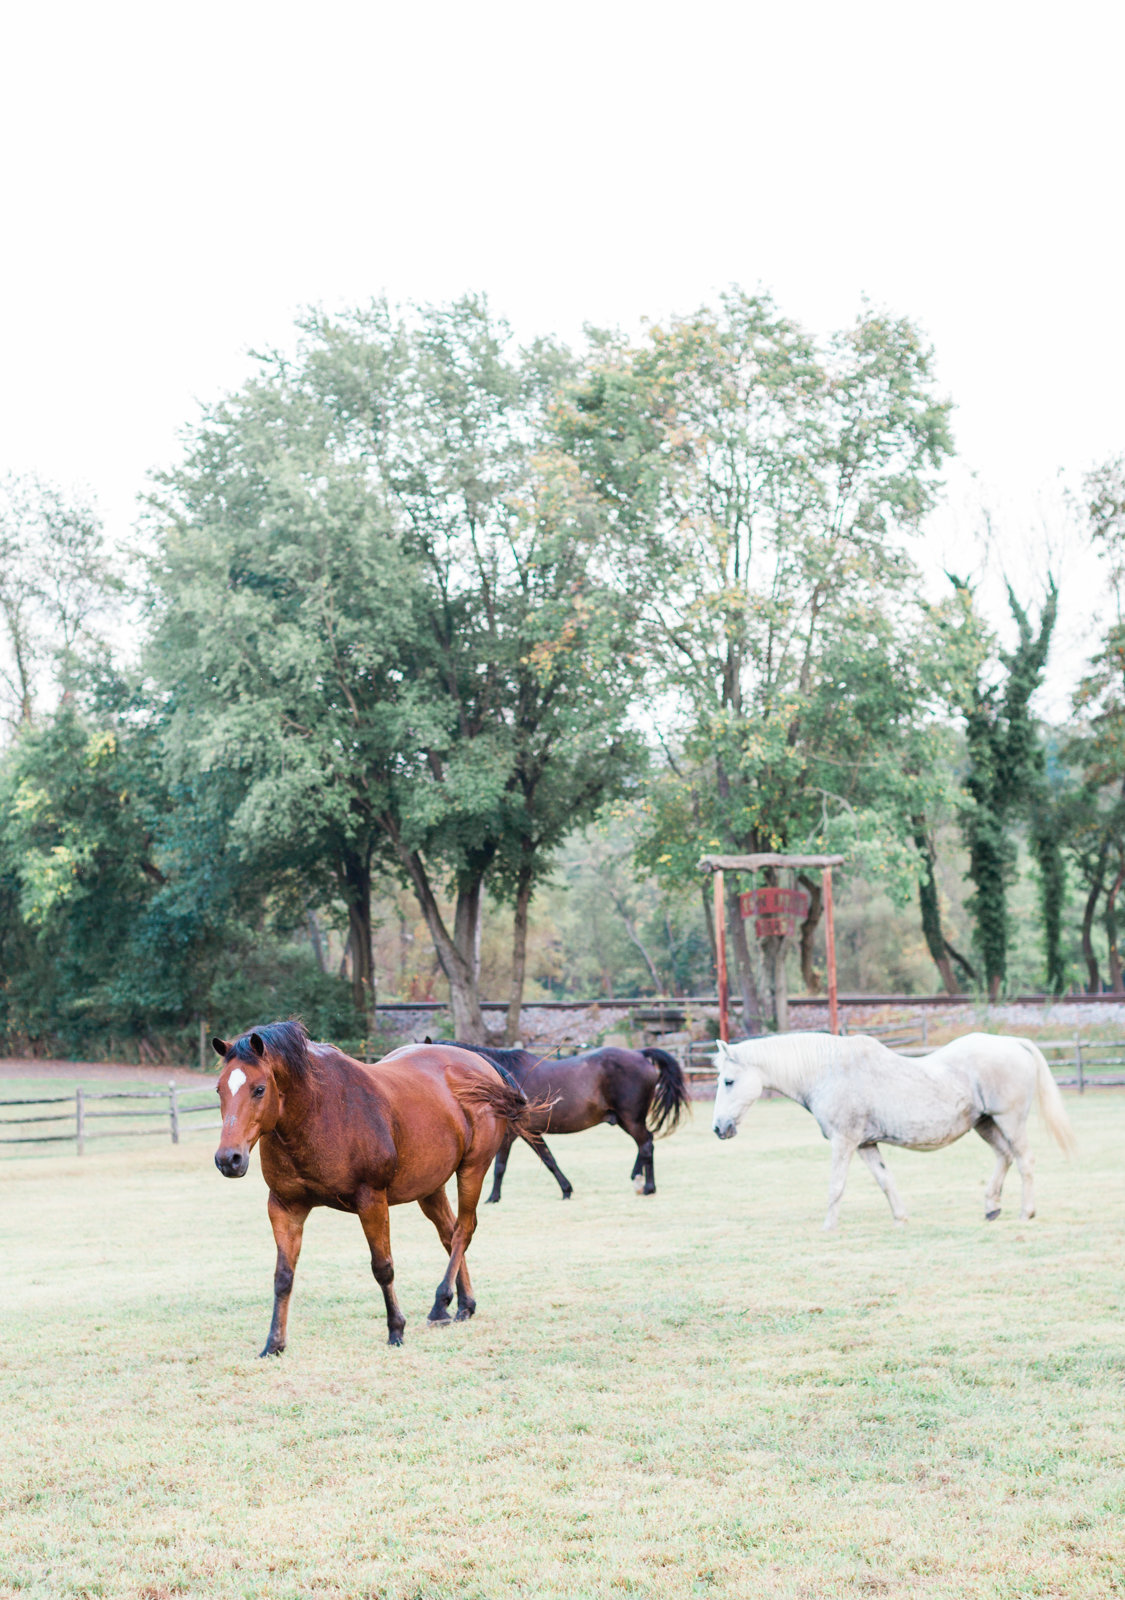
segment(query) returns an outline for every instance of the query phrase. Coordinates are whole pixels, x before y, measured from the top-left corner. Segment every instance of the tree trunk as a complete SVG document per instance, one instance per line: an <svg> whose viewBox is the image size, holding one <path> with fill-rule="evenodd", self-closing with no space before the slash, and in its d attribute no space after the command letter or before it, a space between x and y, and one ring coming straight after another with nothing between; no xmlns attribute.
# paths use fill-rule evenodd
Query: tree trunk
<svg viewBox="0 0 1125 1600"><path fill-rule="evenodd" d="M630 940L636 947L640 953L648 970L657 996L665 991L663 982L651 956L636 930L635 922L629 914L622 899L611 886L607 885L611 899L621 919Z"/></svg>
<svg viewBox="0 0 1125 1600"><path fill-rule="evenodd" d="M364 1020L365 1038L365 1053L369 1055L376 1031L376 987L372 936L370 852L345 851L341 863L341 873L349 923L349 941L352 957L352 982L353 1004Z"/></svg>
<svg viewBox="0 0 1125 1600"><path fill-rule="evenodd" d="M1108 965L1110 988L1113 993L1119 994L1124 992L1122 980L1122 965L1118 947L1115 904L1117 895L1122 883L1125 879L1125 858L1120 858L1119 863L1119 870L1112 885L1107 894L1103 917L1108 947Z"/></svg>
<svg viewBox="0 0 1125 1600"><path fill-rule="evenodd" d="M525 863L520 869L517 884L517 893L513 917L512 976L504 1040L506 1047L513 1047L519 1038L526 963L526 950L529 909L533 888L531 866Z"/></svg>
<svg viewBox="0 0 1125 1600"><path fill-rule="evenodd" d="M925 875L919 879L918 889L922 928L929 952L937 967L947 994L952 995L959 993L941 920L940 905L934 870L936 857L932 836L926 826L924 815L916 815L912 820L914 842L925 864Z"/></svg>
<svg viewBox="0 0 1125 1600"><path fill-rule="evenodd" d="M809 910L800 930L800 950L802 977L808 994L820 993L820 976L814 968L814 942L815 934L823 913L823 892L821 884L811 879L804 873L798 873L797 882L806 889L810 897Z"/></svg>
<svg viewBox="0 0 1125 1600"><path fill-rule="evenodd" d="M1097 904L1104 881L1105 861L1108 849L1108 841L1103 841L1094 875L1084 908L1082 925L1081 942L1088 973L1087 993L1096 994L1100 992L1100 978L1097 961L1092 942L1092 926Z"/></svg>
<svg viewBox="0 0 1125 1600"><path fill-rule="evenodd" d="M327 972L324 948L318 920L315 912L309 907L306 914L310 940L319 969L323 973Z"/></svg>
<svg viewBox="0 0 1125 1600"><path fill-rule="evenodd" d="M469 1043L486 1043L488 1036L481 1010L478 990L480 921L484 874L483 867L459 886L454 924L455 934L451 937L446 927L422 857L418 851L410 850L404 845L393 817L385 814L380 820L411 883L430 934L439 963L449 985L454 1037Z"/></svg>

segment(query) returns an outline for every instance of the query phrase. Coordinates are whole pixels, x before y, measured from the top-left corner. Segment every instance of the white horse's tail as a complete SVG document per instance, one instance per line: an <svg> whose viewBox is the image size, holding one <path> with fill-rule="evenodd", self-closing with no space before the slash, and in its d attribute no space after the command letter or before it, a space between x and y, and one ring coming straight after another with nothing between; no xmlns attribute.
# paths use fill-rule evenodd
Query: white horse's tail
<svg viewBox="0 0 1125 1600"><path fill-rule="evenodd" d="M1055 1081L1045 1057L1034 1042L1028 1039L1020 1039L1022 1043L1032 1056L1036 1064L1036 1090L1040 1111L1050 1132L1067 1156L1075 1154L1076 1143L1059 1088Z"/></svg>

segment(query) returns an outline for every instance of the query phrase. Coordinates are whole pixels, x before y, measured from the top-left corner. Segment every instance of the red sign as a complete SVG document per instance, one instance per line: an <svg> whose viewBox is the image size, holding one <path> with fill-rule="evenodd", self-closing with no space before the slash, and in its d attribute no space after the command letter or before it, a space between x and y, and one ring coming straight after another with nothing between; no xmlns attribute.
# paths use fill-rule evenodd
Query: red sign
<svg viewBox="0 0 1125 1600"><path fill-rule="evenodd" d="M796 924L807 916L811 896L804 890L767 886L740 894L740 908L743 919L755 918L755 931L759 937L791 935L795 930Z"/></svg>

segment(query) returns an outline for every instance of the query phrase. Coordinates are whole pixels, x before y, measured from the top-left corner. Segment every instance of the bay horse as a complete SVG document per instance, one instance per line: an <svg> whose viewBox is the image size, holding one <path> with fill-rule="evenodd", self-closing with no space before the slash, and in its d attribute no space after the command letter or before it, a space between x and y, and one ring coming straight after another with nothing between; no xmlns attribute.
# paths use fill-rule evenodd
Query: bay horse
<svg viewBox="0 0 1125 1600"><path fill-rule="evenodd" d="M214 1164L226 1178L244 1177L253 1145L260 1145L262 1172L269 1189L268 1212L277 1246L273 1317L262 1356L279 1354L285 1348L288 1310L305 1220L315 1206L357 1214L369 1247L373 1274L384 1294L389 1344L401 1346L405 1320L395 1293L388 1207L415 1201L435 1227L449 1260L427 1320L446 1324L455 1282L459 1321L471 1317L476 1306L464 1257L475 1230L478 1201L488 1167L511 1129L522 1129L531 1109L524 1095L477 1055L448 1045L402 1047L374 1064L360 1063L330 1044L311 1042L302 1023L284 1020L246 1032L231 1043L217 1037L211 1042L223 1061L217 1088L224 1120ZM458 1181L456 1219L444 1189L451 1175Z"/></svg>
<svg viewBox="0 0 1125 1600"><path fill-rule="evenodd" d="M526 1126L510 1127L497 1152L492 1191L486 1203L498 1203L510 1150L516 1137L523 1136L558 1182L565 1200L573 1190L542 1138L543 1131L562 1134L582 1132L601 1123L617 1124L636 1142L637 1154L631 1175L636 1189L647 1195L655 1192L653 1138L672 1133L690 1099L681 1068L670 1053L651 1046L639 1052L611 1045L570 1057L547 1061L529 1051L465 1045L510 1075L536 1107Z"/></svg>
<svg viewBox="0 0 1125 1600"><path fill-rule="evenodd" d="M803 1105L814 1116L833 1149L825 1229L834 1229L852 1155L858 1150L887 1198L896 1224L906 1221L906 1211L878 1147L882 1142L925 1151L946 1147L972 1129L996 1152L996 1163L984 1197L986 1221L999 1218L1002 1184L1013 1159L1022 1179L1021 1221L1035 1216L1033 1165L1026 1129L1032 1101L1037 1098L1048 1130L1068 1154L1075 1144L1060 1092L1042 1053L1030 1039L977 1033L966 1035L922 1057L901 1057L873 1037L796 1033L720 1045L713 1130L720 1139L732 1138L744 1113L767 1087Z"/></svg>

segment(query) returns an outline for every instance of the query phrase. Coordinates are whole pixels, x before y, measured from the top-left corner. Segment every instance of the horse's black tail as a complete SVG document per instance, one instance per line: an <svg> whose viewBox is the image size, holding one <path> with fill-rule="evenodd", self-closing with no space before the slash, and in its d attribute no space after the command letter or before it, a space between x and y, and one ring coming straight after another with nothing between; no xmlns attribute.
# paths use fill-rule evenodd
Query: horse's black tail
<svg viewBox="0 0 1125 1600"><path fill-rule="evenodd" d="M650 1107L649 1131L656 1137L669 1135L677 1127L684 1109L690 1107L690 1095L681 1067L671 1054L658 1048L648 1047L640 1052L657 1067L658 1077Z"/></svg>

